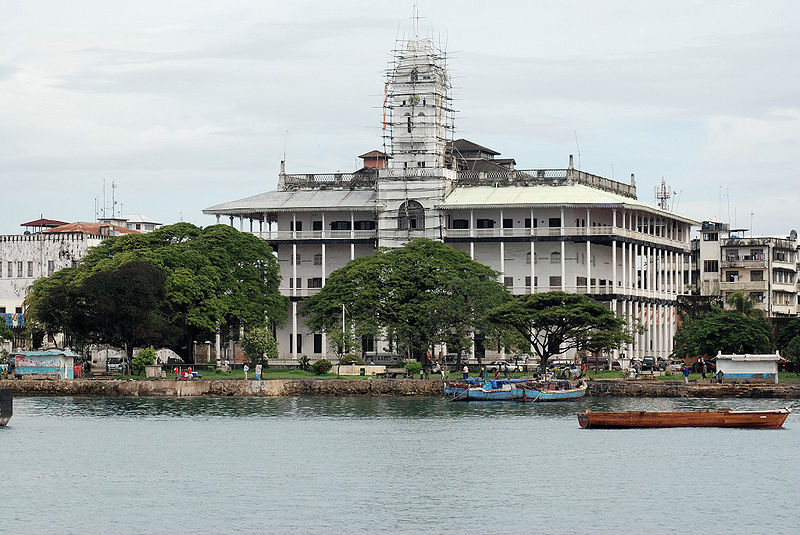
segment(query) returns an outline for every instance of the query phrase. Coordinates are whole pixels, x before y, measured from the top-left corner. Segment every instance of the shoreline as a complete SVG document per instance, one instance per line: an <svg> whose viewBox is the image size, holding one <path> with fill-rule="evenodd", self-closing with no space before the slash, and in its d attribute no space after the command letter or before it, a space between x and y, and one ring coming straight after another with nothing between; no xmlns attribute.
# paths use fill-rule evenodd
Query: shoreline
<svg viewBox="0 0 800 535"><path fill-rule="evenodd" d="M55 380L29 379L0 380L0 388L11 388L16 397L37 396L155 397L207 397L230 396L236 397L355 396L403 397L410 396L442 396L443 380L393 379L337 379L292 378L288 379L247 380L229 379L192 380L188 381L158 380L153 381L100 379ZM647 397L752 398L800 399L800 383L787 383L775 384L736 382L721 383L691 382L687 385L678 381L635 381L615 379L589 380L588 396L607 397Z"/></svg>

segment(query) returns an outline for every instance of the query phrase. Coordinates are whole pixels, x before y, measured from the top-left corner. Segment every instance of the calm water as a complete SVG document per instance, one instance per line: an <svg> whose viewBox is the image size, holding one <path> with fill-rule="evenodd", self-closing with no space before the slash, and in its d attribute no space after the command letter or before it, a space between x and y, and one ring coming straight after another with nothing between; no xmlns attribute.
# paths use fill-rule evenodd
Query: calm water
<svg viewBox="0 0 800 535"><path fill-rule="evenodd" d="M791 414L783 430L681 429L649 430L580 430L575 413L580 409L606 409L773 408L787 404L778 400L637 399L588 398L577 402L541 404L493 403L450 403L442 399L300 398L164 398L17 398L9 427L0 430L0 533L497 533L798 533L796 499L800 490L800 413Z"/></svg>

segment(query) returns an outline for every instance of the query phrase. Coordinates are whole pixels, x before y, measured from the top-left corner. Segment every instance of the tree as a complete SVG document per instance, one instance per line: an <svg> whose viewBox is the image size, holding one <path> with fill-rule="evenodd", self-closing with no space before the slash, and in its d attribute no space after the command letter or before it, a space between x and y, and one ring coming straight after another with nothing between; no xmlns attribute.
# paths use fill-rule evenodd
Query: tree
<svg viewBox="0 0 800 535"><path fill-rule="evenodd" d="M380 250L369 256L356 259L332 273L325 286L319 293L306 299L301 310L310 329L331 332L341 328L343 304L345 308L345 331L352 332L357 338L364 335L385 336L409 357L421 358L436 343L468 339L471 332L483 328L485 312L511 297L497 278L497 272L469 258L467 254L439 242L426 239L414 239L401 248Z"/></svg>
<svg viewBox="0 0 800 535"><path fill-rule="evenodd" d="M8 327L4 321L0 323L0 343L4 342L4 341L13 339L13 333L9 327Z"/></svg>
<svg viewBox="0 0 800 535"><path fill-rule="evenodd" d="M764 320L747 316L736 311L717 310L709 314L697 319L690 319L681 325L676 332L675 339L675 347L673 353L676 358L683 359L701 356L713 357L720 351L725 354L768 353L772 352L773 346L770 337L770 325Z"/></svg>
<svg viewBox="0 0 800 535"><path fill-rule="evenodd" d="M269 359L277 359L278 355L278 345L270 330L263 327L257 327L245 332L244 336L241 341L241 345L243 350L253 364L261 364L267 367Z"/></svg>
<svg viewBox="0 0 800 535"><path fill-rule="evenodd" d="M776 340L777 349L783 351L795 337L800 336L800 318L795 318L790 321L777 333Z"/></svg>
<svg viewBox="0 0 800 535"><path fill-rule="evenodd" d="M491 310L486 318L500 328L510 329L514 331L533 347L534 352L540 359L540 365L544 370L550 357L572 350L609 351L631 341L631 336L625 331L624 322L606 307L583 295L555 291L543 293L531 294L518 297Z"/></svg>
<svg viewBox="0 0 800 535"><path fill-rule="evenodd" d="M737 312L746 316L763 319L766 317L764 310L755 307L755 303L750 294L746 294L741 291L737 291L730 294L726 299L726 303L732 307Z"/></svg>
<svg viewBox="0 0 800 535"><path fill-rule="evenodd" d="M135 374L140 374L145 370L146 366L155 364L157 357L157 353L155 349L152 347L147 347L140 350L133 359L131 365Z"/></svg>
<svg viewBox="0 0 800 535"><path fill-rule="evenodd" d="M793 362L795 374L800 376L800 335L799 335L792 338L785 347L782 352L783 357L789 359Z"/></svg>
<svg viewBox="0 0 800 535"><path fill-rule="evenodd" d="M193 341L210 341L215 332L227 327L238 332L240 326L251 328L264 326L268 320L279 324L285 321L287 301L278 291L280 279L278 263L271 248L264 240L224 225L217 225L201 228L184 222L163 227L147 234L130 234L109 238L89 251L77 268L56 272L53 276L36 281L28 298L29 311L51 332L62 330L77 338L120 338L113 325L104 325L112 331L98 331L95 324L87 325L88 318L101 323L102 318L93 318L85 293L87 280L94 275L111 272L130 262L145 262L165 272L164 291L164 307L158 308L166 323L162 333L165 344L177 352L189 363L193 360ZM102 285L112 284L102 278Z"/></svg>

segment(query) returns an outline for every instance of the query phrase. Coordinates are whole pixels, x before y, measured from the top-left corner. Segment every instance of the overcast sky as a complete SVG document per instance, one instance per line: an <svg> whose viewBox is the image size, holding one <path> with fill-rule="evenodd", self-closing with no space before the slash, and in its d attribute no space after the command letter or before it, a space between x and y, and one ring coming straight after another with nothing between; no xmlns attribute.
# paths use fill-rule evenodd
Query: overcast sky
<svg viewBox="0 0 800 535"><path fill-rule="evenodd" d="M412 2L251 1L0 1L0 233L19 233L19 224L41 216L67 221L94 221L96 201L103 205L103 179L109 206L113 180L123 213L140 213L167 224L183 220L206 226L215 220L201 209L274 189L284 149L288 172L350 171L358 167L357 155L382 146L380 108L387 64L397 39L409 35ZM518 168L565 168L571 152L582 170L627 182L635 172L640 199L654 203L654 188L663 177L675 193L673 210L695 219L720 218L760 234L783 235L800 226L798 165L791 159L800 152L800 10L795 2L660 2L418 1L421 34L434 36L447 46L457 115L455 136L470 139L516 159Z"/></svg>

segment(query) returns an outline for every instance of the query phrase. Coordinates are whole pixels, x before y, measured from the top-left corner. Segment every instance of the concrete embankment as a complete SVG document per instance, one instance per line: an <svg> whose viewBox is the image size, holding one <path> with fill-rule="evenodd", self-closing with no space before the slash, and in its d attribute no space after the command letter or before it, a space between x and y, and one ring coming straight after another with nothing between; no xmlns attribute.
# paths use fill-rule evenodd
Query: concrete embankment
<svg viewBox="0 0 800 535"><path fill-rule="evenodd" d="M293 379L273 379L261 381L249 381L226 379L176 381L66 380L32 380L28 379L0 380L0 388L12 388L15 396L82 396L133 397L250 396L441 396L443 380L384 379L362 380L297 378ZM795 399L800 398L800 383L771 384L755 383L722 383L692 382L687 385L681 382L610 380L598 380L589 382L588 396L650 397L729 397Z"/></svg>

